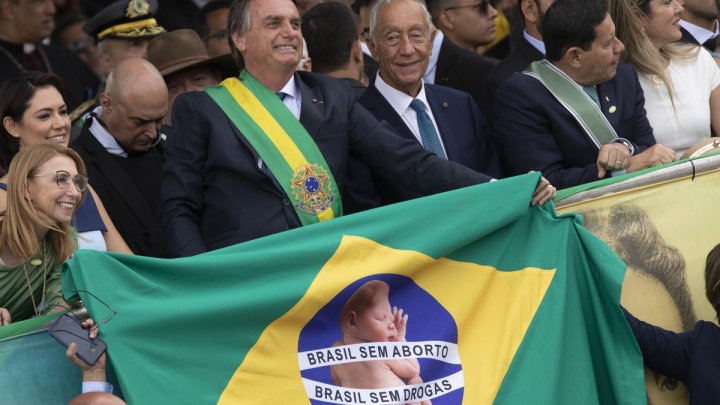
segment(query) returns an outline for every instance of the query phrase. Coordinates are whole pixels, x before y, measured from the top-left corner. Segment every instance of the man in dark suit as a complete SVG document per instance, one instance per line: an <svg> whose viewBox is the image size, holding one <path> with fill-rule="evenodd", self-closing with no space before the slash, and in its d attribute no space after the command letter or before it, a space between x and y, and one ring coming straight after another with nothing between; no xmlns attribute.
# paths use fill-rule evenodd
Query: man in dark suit
<svg viewBox="0 0 720 405"><path fill-rule="evenodd" d="M437 60L434 66L433 84L445 86L469 93L479 107L482 101L482 88L486 79L498 63L498 60L487 57L471 52L456 45L439 31L434 42L438 43L438 36L441 37ZM432 68L432 62L428 69ZM425 79L429 79L426 74Z"/></svg>
<svg viewBox="0 0 720 405"><path fill-rule="evenodd" d="M361 81L363 77L363 55L359 38L350 8L340 3L330 2L316 5L303 15L302 32L312 63L312 71L347 81L357 98L365 92L366 87Z"/></svg>
<svg viewBox="0 0 720 405"><path fill-rule="evenodd" d="M480 55L458 46L440 31L435 36L433 43L432 55L424 76L425 83L445 86L469 93L480 107L482 100L482 88L486 79L497 64L498 60ZM428 2L431 10L435 2Z"/></svg>
<svg viewBox="0 0 720 405"><path fill-rule="evenodd" d="M545 49L541 32L542 21L545 13L554 0L521 0L519 6L524 22L525 27L522 38L515 49L504 59L499 63L488 77L484 85L481 109L486 120L491 124L493 119L493 109L496 92L500 85L514 73L524 71L532 62L544 59Z"/></svg>
<svg viewBox="0 0 720 405"><path fill-rule="evenodd" d="M86 100L92 98L99 82L88 66L69 50L60 45L45 45L41 42L51 34L55 25L54 20L56 8L52 0L37 1L33 0L0 0L0 84L13 75L26 71L38 71L54 73L63 80L65 102L71 110Z"/></svg>
<svg viewBox="0 0 720 405"><path fill-rule="evenodd" d="M161 247L156 213L160 197L160 178L164 160L161 148L159 130L162 120L167 113L168 91L162 76L152 64L144 59L130 58L119 63L108 78L106 91L100 95L100 104L86 121L79 138L71 145L82 157L86 164L91 184L104 204L111 219L133 252L145 256L161 256Z"/></svg>
<svg viewBox="0 0 720 405"><path fill-rule="evenodd" d="M349 154L354 153L380 177L396 179L396 185L427 194L487 181L489 177L440 158L395 134L387 124L378 121L354 101L354 96L346 83L317 74L294 71L302 52L301 20L291 0L242 0L233 3L229 16L229 29L234 55L243 59L245 68L240 77L203 93L185 93L175 101L173 134L168 138L162 185L162 201L159 214L168 253L173 256L193 255L342 215L345 173ZM298 166L290 164L290 152L268 141L268 134L261 127L273 127L272 137L280 137L293 150L303 150L307 161ZM542 202L554 195L554 189L543 181L539 186L533 202ZM257 111L244 110L233 94L242 95L242 99L251 102ZM255 104L254 97L264 100Z"/></svg>
<svg viewBox="0 0 720 405"><path fill-rule="evenodd" d="M381 5L377 11L377 18L370 37L369 46L380 66L377 76L366 92L358 101L379 120L387 122L403 137L416 142L430 150L422 130L420 113L416 112L413 102L420 102L424 107L424 112L431 121L440 144L439 155L496 178L502 177L498 158L492 142L491 132L469 94L448 87L425 84L422 79L432 49L433 27L424 5L416 2L406 2L402 4ZM405 48L393 46L386 40L386 32L392 32L391 26L396 29L398 34L411 36L419 26L424 30L423 40L414 40ZM399 194L392 185L384 184L380 181L375 181L385 204L420 196ZM420 61L412 68L399 69L398 66L410 61ZM348 176L357 177L360 172L358 167L348 172Z"/></svg>
<svg viewBox="0 0 720 405"><path fill-rule="evenodd" d="M674 161L674 151L656 143L644 109L644 96L635 72L628 66L618 62L624 46L614 35L614 24L603 4L578 0L557 0L546 12L542 31L548 59L532 63L529 69L537 68L552 73L551 77L538 74L516 73L501 86L496 95L494 130L511 174L524 173L530 170L540 170L556 187L565 188L597 180L613 174L632 171ZM562 93L552 86L551 79L561 82L565 87Z"/></svg>
<svg viewBox="0 0 720 405"><path fill-rule="evenodd" d="M701 45L713 54L718 46L718 34L720 30L718 26L718 6L715 0L687 0L682 3L684 8L681 17L680 23L682 36L681 41L683 42Z"/></svg>

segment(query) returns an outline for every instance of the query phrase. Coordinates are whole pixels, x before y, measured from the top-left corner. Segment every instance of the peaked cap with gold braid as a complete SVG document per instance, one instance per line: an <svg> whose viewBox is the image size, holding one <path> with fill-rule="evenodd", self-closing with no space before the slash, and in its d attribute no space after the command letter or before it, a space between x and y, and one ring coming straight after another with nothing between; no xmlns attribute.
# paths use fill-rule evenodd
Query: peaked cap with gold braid
<svg viewBox="0 0 720 405"><path fill-rule="evenodd" d="M164 28L158 24L154 17L157 12L158 5L156 0L119 0L109 5L87 21L83 27L84 31L98 42L104 39L149 39L165 32Z"/></svg>

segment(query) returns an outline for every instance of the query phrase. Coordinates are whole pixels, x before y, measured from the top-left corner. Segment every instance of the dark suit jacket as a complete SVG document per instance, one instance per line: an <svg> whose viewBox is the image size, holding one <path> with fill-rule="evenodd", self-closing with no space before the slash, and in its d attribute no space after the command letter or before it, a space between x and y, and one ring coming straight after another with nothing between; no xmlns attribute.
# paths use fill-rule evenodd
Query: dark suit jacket
<svg viewBox="0 0 720 405"><path fill-rule="evenodd" d="M698 41L691 33L681 26L680 29L682 36L680 42L683 42L692 44L701 45L706 48L709 52L714 53L717 47L718 43L718 38L713 38L706 41L705 43L701 44Z"/></svg>
<svg viewBox="0 0 720 405"><path fill-rule="evenodd" d="M448 159L495 178L501 178L499 159L492 143L492 135L477 107L469 94L442 86L424 84L426 96L439 130ZM362 105L380 121L387 121L401 137L420 144L402 119L373 83L357 101ZM377 191L363 190L365 195L379 194L382 205L419 197L419 194L404 194L390 184L386 184L378 179L373 182L377 187ZM358 166L347 173L349 180L355 180L361 171L369 172L369 168L360 162L352 162ZM359 195L354 201L362 201ZM365 209L373 207L366 205ZM367 179L363 175L360 179Z"/></svg>
<svg viewBox="0 0 720 405"><path fill-rule="evenodd" d="M543 59L544 55L533 46L523 37L517 47L503 60L495 67L486 80L483 89L481 110L488 123L492 124L494 113L493 109L494 105L495 94L502 83L510 77L514 72L522 72L528 67L530 63Z"/></svg>
<svg viewBox="0 0 720 405"><path fill-rule="evenodd" d="M694 405L707 404L717 404L720 397L720 384L716 381L720 371L720 328L713 323L704 321L697 322L693 330L686 333L676 333L642 322L623 309L627 321L633 332L642 352L645 365L657 373L683 381L688 386L690 403Z"/></svg>
<svg viewBox="0 0 720 405"><path fill-rule="evenodd" d="M596 161L599 150L572 116L536 78L520 73L516 73L501 85L496 95L494 129L501 157L505 159L511 174L526 173L530 170L539 170L555 186L560 189L598 180ZM644 96L635 71L621 62L613 79L597 86L602 111L619 137L627 139L634 144L636 154L656 143L644 109ZM615 107L614 112L610 112L611 107Z"/></svg>
<svg viewBox="0 0 720 405"><path fill-rule="evenodd" d="M156 207L152 207L130 176L119 164L116 157L107 152L88 129L91 119L88 119L77 140L72 144L72 148L80 154L86 165L90 183L100 198L116 228L130 248L136 254L155 257L162 257L162 246L159 240L159 227L156 218ZM162 169L161 158L156 168L147 171L147 176L159 177Z"/></svg>
<svg viewBox="0 0 720 405"><path fill-rule="evenodd" d="M356 99L363 95L368 87L363 84L363 83L355 79L349 78L343 78L350 86L352 89Z"/></svg>
<svg viewBox="0 0 720 405"><path fill-rule="evenodd" d="M173 130L166 145L161 196L160 219L168 252L171 256L188 256L220 248L300 226L300 222L288 198L258 166L259 155L213 100L205 92L190 92L177 97L173 109ZM379 122L355 101L353 92L345 81L307 72L298 72L295 77L302 99L300 121L315 142L325 158L343 198L345 194L345 176L348 157L351 151L370 167L374 175L381 178L395 179L397 188L407 188L423 194L430 194L486 181L488 177L442 159L419 147L417 143L398 137L386 123Z"/></svg>
<svg viewBox="0 0 720 405"><path fill-rule="evenodd" d="M61 78L63 82L63 95L70 111L86 100L90 99L95 96L95 91L99 85L99 80L85 63L69 50L61 46L55 45L39 45L51 66L44 66L43 72L52 72ZM0 84L12 76L24 70L19 69L15 62L3 53L0 53ZM16 61L21 62L22 52L22 45L8 43L0 40L0 46L4 48Z"/></svg>
<svg viewBox="0 0 720 405"><path fill-rule="evenodd" d="M478 105L481 106L482 92L482 88L485 80L497 64L498 60L486 57L469 51L455 44L445 35L441 45L438 57L434 84L439 85L446 86L469 93Z"/></svg>

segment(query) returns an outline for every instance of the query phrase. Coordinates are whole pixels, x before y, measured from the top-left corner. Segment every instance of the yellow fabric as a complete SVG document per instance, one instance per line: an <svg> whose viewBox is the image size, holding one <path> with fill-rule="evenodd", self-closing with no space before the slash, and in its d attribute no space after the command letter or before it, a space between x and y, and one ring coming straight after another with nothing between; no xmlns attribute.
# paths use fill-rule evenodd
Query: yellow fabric
<svg viewBox="0 0 720 405"><path fill-rule="evenodd" d="M485 46L485 49L490 49L497 44L502 41L510 35L510 23L505 15L503 10L499 8L498 10L498 15L495 20L496 26L496 35L494 40Z"/></svg>
<svg viewBox="0 0 720 405"><path fill-rule="evenodd" d="M269 325L252 348L229 382L217 404L267 405L263 401L264 393L270 392L284 404L310 403L297 398L308 398L300 376L297 343L302 329L322 308L348 285L359 279L379 273L403 275L412 278L416 284L434 297L454 317L458 330L458 348L464 380L474 382L464 386L463 404L491 404L513 358L555 274L555 270L528 268L505 272L491 267L445 259L435 259L414 251L392 249L365 238L346 236L333 256L325 265L300 301L286 314ZM410 314L414 322L422 322L422 314ZM515 330L507 330L497 325L516 325ZM429 267L438 271L426 271Z"/></svg>
<svg viewBox="0 0 720 405"><path fill-rule="evenodd" d="M222 85L229 91L232 96L263 131L279 151L282 153L293 172L302 166L310 165L305 157L291 138L278 123L276 119L272 116L249 89L242 84L238 79L233 80L225 80ZM318 218L323 221L335 218L331 207L317 214Z"/></svg>

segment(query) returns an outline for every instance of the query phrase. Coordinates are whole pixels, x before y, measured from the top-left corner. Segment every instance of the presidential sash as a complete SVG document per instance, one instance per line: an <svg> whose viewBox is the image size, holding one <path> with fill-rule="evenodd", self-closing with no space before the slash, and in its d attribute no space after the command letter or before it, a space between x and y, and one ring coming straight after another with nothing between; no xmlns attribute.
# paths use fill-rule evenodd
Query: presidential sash
<svg viewBox="0 0 720 405"><path fill-rule="evenodd" d="M208 87L205 91L221 108L236 127L250 143L291 201L302 224L307 225L331 219L342 215L342 202L337 186L327 163L314 141L302 125L277 96L244 70L238 78L225 79L219 86Z"/></svg>
<svg viewBox="0 0 720 405"><path fill-rule="evenodd" d="M618 138L617 134L596 103L563 72L547 60L543 59L532 63L524 73L535 78L542 83L561 104L575 119L599 149L602 145L607 144Z"/></svg>

